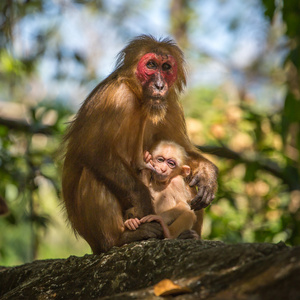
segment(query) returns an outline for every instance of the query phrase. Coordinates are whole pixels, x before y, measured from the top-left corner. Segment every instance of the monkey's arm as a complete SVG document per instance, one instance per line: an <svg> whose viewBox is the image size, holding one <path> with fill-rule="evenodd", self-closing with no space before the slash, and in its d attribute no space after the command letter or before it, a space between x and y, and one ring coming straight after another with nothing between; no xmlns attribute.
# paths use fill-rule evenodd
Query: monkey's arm
<svg viewBox="0 0 300 300"><path fill-rule="evenodd" d="M152 208L150 192L143 182L138 178L126 163L122 163L122 161L120 158L118 166L116 169L109 169L109 167L105 168L109 170L104 173L96 167L98 166L90 162L86 161L86 165L92 172L97 180L104 183L108 189L112 192L118 200L124 210L125 210L133 206L135 214L134 217L138 217L140 218L146 215L154 213ZM102 161L102 165L104 164Z"/></svg>
<svg viewBox="0 0 300 300"><path fill-rule="evenodd" d="M149 223L145 223L140 225L138 229L139 230L125 230L121 236L119 240L118 245L119 246L136 241L145 240L145 239L154 238L163 238L163 233L161 225L157 222L153 222Z"/></svg>
<svg viewBox="0 0 300 300"><path fill-rule="evenodd" d="M214 164L205 158L199 153L195 151L188 151L188 153L190 160L189 164L192 170L192 175L190 179L189 186L197 186L198 188L197 194L191 202L191 208L194 210L199 210L208 206L213 200L218 187L217 183L218 169Z"/></svg>
<svg viewBox="0 0 300 300"><path fill-rule="evenodd" d="M134 154L136 138L126 138L125 132L127 128L125 120L121 124L119 121L125 118L125 111L111 108L95 107L97 105L101 106L101 101L94 103L87 103L71 127L67 137L67 150L65 162L65 168L68 172L65 181L70 180L68 174L72 174L72 168L85 169L89 170L100 184L104 184L113 195L118 199L123 211L131 207L136 207L137 217L141 218L146 215L153 213L150 193L148 189L138 176L137 171L131 164L132 159L134 162ZM138 132L133 132L131 136L135 136ZM89 111L90 105L94 110ZM86 121L80 123L81 119Z"/></svg>
<svg viewBox="0 0 300 300"><path fill-rule="evenodd" d="M153 221L155 221L159 223L163 229L164 237L167 238L171 238L170 232L167 225L166 224L161 216L157 215L149 215L144 217L139 221L142 223L149 223Z"/></svg>

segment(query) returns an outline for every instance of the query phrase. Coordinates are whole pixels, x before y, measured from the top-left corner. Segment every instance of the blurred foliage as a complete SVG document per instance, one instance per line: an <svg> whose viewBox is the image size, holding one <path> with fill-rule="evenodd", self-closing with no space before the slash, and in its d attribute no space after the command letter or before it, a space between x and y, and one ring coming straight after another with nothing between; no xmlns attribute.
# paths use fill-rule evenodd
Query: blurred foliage
<svg viewBox="0 0 300 300"><path fill-rule="evenodd" d="M72 254L84 254L89 248L69 239L73 232L66 230L64 217L59 204L60 194L61 141L67 124L75 110L61 94L47 95L39 79L42 61L46 58L51 66L51 80L60 85L67 80L71 85L77 83L83 86L97 81L96 66L93 62L94 58L76 48L66 47L58 30L60 21L55 16L68 8L71 3L89 8L91 14L111 9L106 1L62 1L55 11L49 9L49 1L33 0L6 1L0 2L0 86L2 106L0 113L0 194L6 201L10 210L8 215L0 216L0 264L16 264L39 258L60 257ZM292 245L300 245L300 167L299 160L300 138L300 94L299 90L300 48L299 38L300 26L300 4L295 0L285 1L284 5L279 1L264 0L266 18L269 22L269 42L273 44L272 37L279 20L281 31L273 39L287 38L285 59L277 70L272 69L265 75L273 80L275 84L284 84L286 91L285 101L279 107L261 108L254 97L249 96L245 88L237 85L229 88L225 84L219 88L191 88L183 100L189 133L192 140L220 169L218 198L206 211L203 236L207 239L219 239L229 242L277 242L281 240ZM189 30L195 31L195 17L192 1L172 0L170 4L171 30L183 47L189 47ZM38 16L51 19L47 26L39 26L31 37L33 47L16 51L21 36L18 30L23 22ZM267 51L246 70L238 70L250 73L252 77L261 77L261 65L269 63ZM116 11L131 10L130 3L117 6ZM121 26L124 15L116 20L116 26ZM123 28L120 32L125 36L129 33ZM240 21L230 29L235 31ZM181 19L177 16L185 12Z"/></svg>
<svg viewBox="0 0 300 300"><path fill-rule="evenodd" d="M210 154L209 158L219 166L219 183L218 200L206 210L204 225L204 237L210 239L215 238L230 242L278 242L282 240L292 245L299 244L298 238L299 222L298 218L300 199L298 173L291 172L290 159L283 153L284 146L280 130L282 116L279 112L273 113L264 112L256 110L254 105L247 103L229 103L228 99L224 99L222 91L217 92L203 91L195 91L194 97L190 94L185 101L193 108L192 117L187 117L187 123L189 134L194 142L201 145L205 142L212 146L204 146L199 148L203 151Z"/></svg>

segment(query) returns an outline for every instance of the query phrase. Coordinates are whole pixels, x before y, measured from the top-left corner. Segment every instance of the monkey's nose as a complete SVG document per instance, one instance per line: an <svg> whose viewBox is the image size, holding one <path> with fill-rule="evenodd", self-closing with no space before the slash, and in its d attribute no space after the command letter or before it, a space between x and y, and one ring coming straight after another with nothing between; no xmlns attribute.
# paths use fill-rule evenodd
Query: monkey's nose
<svg viewBox="0 0 300 300"><path fill-rule="evenodd" d="M159 74L161 73L158 73L155 79L154 85L156 89L160 92L164 89L165 85L165 83L161 75Z"/></svg>
<svg viewBox="0 0 300 300"><path fill-rule="evenodd" d="M167 170L167 168L161 167L161 173L165 173Z"/></svg>
<svg viewBox="0 0 300 300"><path fill-rule="evenodd" d="M162 91L163 90L165 85L164 84L161 80L160 82L156 82L155 85L155 86L158 91Z"/></svg>

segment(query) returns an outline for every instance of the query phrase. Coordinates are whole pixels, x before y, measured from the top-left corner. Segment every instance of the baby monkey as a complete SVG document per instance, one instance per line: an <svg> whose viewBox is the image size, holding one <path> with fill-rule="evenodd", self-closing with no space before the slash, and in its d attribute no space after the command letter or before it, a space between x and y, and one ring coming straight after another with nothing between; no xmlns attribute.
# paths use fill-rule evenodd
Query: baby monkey
<svg viewBox="0 0 300 300"><path fill-rule="evenodd" d="M186 163L187 159L187 155L183 147L171 141L162 141L152 147L151 154L146 150L144 157L146 168L142 170L142 180L149 188L152 198L153 207L156 215L147 215L141 219L133 218L126 220L124 224L130 230L136 230L142 223L146 223L156 221L160 223L163 229L164 237L173 239L178 237L182 232L192 229L197 219L195 212L191 210L189 203L196 193L196 190L192 189L185 181L185 178L190 175L191 169Z"/></svg>

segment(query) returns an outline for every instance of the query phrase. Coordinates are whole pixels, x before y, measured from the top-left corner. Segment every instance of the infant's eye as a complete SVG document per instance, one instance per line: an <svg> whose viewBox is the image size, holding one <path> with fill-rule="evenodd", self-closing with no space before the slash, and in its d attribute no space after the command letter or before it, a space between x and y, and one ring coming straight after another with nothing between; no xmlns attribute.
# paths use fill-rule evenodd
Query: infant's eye
<svg viewBox="0 0 300 300"><path fill-rule="evenodd" d="M176 162L173 160L169 159L168 161L167 159L167 162L170 168L175 168L176 166Z"/></svg>
<svg viewBox="0 0 300 300"><path fill-rule="evenodd" d="M157 160L159 162L164 162L164 158L162 157L158 157Z"/></svg>

